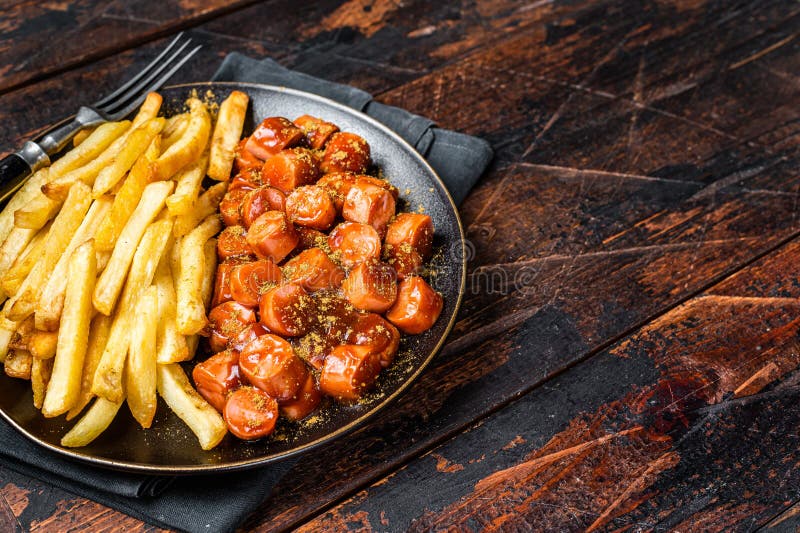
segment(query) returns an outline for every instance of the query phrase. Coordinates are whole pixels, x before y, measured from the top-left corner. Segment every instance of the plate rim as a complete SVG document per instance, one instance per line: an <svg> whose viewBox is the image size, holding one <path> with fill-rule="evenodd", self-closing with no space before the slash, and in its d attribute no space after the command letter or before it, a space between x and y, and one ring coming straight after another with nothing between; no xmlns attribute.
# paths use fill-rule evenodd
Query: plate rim
<svg viewBox="0 0 800 533"><path fill-rule="evenodd" d="M223 464L173 465L156 465L103 458L69 449L49 443L32 434L16 422L0 407L0 416L22 435L38 445L60 455L83 463L118 471L146 474L165 475L182 475L240 471L260 467L296 456L347 435L365 423L391 404L411 386L439 352L454 326L464 295L466 283L466 241L462 222L456 205L448 189L438 174L417 150L390 128L359 110L325 97L288 87L248 82L226 81L186 82L167 86L159 90L221 86L226 87L250 87L280 92L318 101L349 114L353 114L390 137L415 158L435 180L448 201L457 224L461 248L461 280L452 316L435 346L415 370L396 390L367 412L332 432L290 450L268 455Z"/></svg>

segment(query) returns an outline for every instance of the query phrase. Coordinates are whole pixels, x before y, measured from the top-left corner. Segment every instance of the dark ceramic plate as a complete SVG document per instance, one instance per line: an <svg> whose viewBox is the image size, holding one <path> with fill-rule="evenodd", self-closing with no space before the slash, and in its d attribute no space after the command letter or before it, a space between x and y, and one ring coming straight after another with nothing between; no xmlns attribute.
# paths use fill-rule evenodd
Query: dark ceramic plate
<svg viewBox="0 0 800 533"><path fill-rule="evenodd" d="M401 192L403 210L423 210L432 217L435 227L435 253L429 281L445 297L442 315L432 329L420 335L403 338L397 359L390 368L382 372L374 391L355 406L328 404L308 421L298 424L282 421L271 438L251 443L240 441L229 435L215 450L201 451L195 437L161 400L153 426L149 431L141 429L126 408L122 409L113 424L92 445L78 449L66 449L59 446L60 437L72 426L61 417L47 421L33 406L29 382L9 378L0 372L0 414L26 436L44 447L70 457L110 468L153 473L184 473L241 469L272 462L304 451L350 432L372 415L385 408L418 376L435 355L452 326L463 293L465 268L463 232L455 206L443 184L426 162L408 144L387 128L363 114L321 97L283 88L253 84L233 83L210 83L175 86L161 90L166 114L180 111L187 96L195 88L201 97L222 101L234 88L246 92L250 98L249 114L244 128L248 135L264 117L279 115L292 119L307 113L338 124L342 130L356 132L370 143L374 162Z"/></svg>

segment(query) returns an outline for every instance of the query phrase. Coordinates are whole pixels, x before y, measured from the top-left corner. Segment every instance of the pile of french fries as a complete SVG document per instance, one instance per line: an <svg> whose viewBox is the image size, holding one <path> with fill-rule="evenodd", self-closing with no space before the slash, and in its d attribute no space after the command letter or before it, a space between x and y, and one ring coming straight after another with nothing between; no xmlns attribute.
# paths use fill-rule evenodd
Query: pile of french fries
<svg viewBox="0 0 800 533"><path fill-rule="evenodd" d="M194 390L179 363L193 358L212 295L216 266L216 235L222 227L216 210L225 193L248 103L248 95L234 91L220 106L216 122L201 99L187 99L188 112L164 119L158 116L163 98L151 92L132 121L106 123L75 138L75 147L31 178L0 213L0 361L7 376L31 380L34 404L46 418L66 415L67 420L83 415L60 442L66 447L86 446L110 425L124 402L144 429L152 426L158 395L195 433L203 449L212 449L228 431L222 417ZM203 190L206 175L220 182Z"/></svg>

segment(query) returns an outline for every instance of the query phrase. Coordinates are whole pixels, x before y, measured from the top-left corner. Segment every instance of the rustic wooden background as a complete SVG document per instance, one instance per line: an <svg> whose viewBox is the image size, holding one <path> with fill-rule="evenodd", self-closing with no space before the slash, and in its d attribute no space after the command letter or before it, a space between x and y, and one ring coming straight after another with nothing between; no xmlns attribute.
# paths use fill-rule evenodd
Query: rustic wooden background
<svg viewBox="0 0 800 533"><path fill-rule="evenodd" d="M207 80L228 51L270 56L292 68L370 90L380 100L431 117L443 126L486 137L498 152L492 167L460 210L474 253L468 267L473 275L457 325L442 353L402 399L361 431L310 454L291 471L245 527L265 531L289 529L425 530L452 527L462 530L794 530L800 526L800 369L800 220L800 4L793 1L488 1L356 0L333 2L196 0L84 1L0 1L0 147L7 149L103 93L151 59L167 37L183 29L205 47L177 81ZM72 529L154 531L130 517L4 469L0 469L0 530L66 531Z"/></svg>

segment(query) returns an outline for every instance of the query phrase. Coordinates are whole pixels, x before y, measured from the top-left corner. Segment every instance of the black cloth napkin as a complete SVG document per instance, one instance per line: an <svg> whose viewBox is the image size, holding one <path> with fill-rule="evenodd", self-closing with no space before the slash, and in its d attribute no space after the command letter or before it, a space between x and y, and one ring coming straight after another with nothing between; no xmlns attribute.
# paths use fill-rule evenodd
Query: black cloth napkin
<svg viewBox="0 0 800 533"><path fill-rule="evenodd" d="M29 441L0 418L0 464L8 468L42 480L65 490L101 503L157 526L192 532L232 531L266 499L274 486L295 463L295 458L257 469L234 473L177 477L161 477L119 472L95 467L66 459ZM213 79L223 81L237 81L261 83L299 89L329 98L364 112L394 130L425 157L444 182L457 204L461 202L489 164L494 153L487 141L456 132L438 128L429 119L373 101L371 95L361 90L286 69L270 59L256 60L233 52L226 57Z"/></svg>
<svg viewBox="0 0 800 533"><path fill-rule="evenodd" d="M396 132L422 155L442 179L457 205L461 203L487 167L493 156L492 148L486 140L453 131L439 128L429 119L396 107L390 106L374 101L371 95L360 89L324 80L299 72L287 69L269 58L258 60L236 53L230 53L212 78L216 81L237 81L261 83L301 90L323 96L363 112Z"/></svg>

